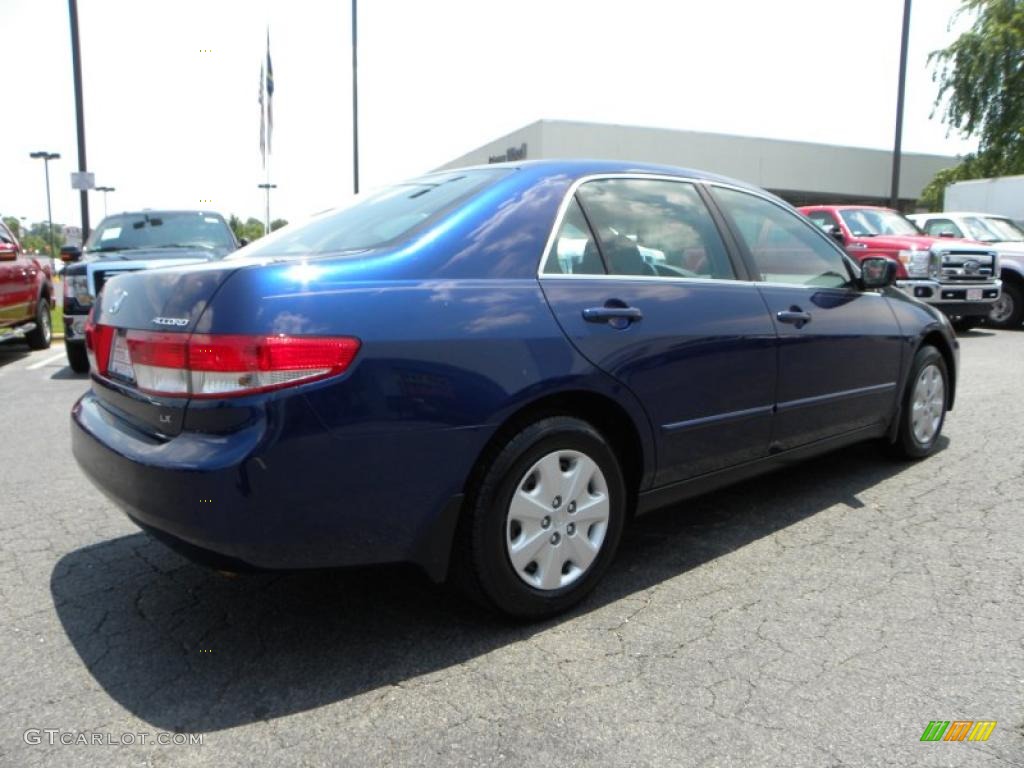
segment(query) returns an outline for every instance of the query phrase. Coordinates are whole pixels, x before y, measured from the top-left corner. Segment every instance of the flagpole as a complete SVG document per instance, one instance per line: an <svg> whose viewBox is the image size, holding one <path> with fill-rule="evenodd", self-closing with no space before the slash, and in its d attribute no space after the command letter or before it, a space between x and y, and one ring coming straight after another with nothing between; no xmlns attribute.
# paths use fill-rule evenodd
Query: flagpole
<svg viewBox="0 0 1024 768"><path fill-rule="evenodd" d="M354 193L359 194L359 148L358 125L358 91L357 68L357 0L352 0L352 19L351 23L352 43L352 62L353 134L353 177Z"/></svg>

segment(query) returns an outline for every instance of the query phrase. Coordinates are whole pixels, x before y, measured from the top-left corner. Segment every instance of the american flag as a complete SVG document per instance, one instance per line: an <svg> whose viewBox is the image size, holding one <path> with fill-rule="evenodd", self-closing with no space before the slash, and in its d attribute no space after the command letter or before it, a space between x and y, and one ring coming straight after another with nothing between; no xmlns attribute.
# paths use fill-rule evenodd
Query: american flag
<svg viewBox="0 0 1024 768"><path fill-rule="evenodd" d="M267 126L266 133L266 146L268 154L271 150L271 141L273 126L273 111L272 102L274 91L274 81L270 50L269 29L267 30L266 77L266 92L267 96L266 107L266 122Z"/></svg>
<svg viewBox="0 0 1024 768"><path fill-rule="evenodd" d="M260 107L260 149L261 157L264 167L266 164L267 143L266 128L266 118L264 106L264 69L262 63L261 65L259 96L258 98Z"/></svg>

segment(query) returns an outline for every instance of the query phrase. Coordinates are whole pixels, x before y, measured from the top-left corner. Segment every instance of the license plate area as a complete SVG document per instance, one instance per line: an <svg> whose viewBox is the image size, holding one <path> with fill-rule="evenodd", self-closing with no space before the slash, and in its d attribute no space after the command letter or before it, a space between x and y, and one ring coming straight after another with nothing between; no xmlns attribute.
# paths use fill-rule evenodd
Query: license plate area
<svg viewBox="0 0 1024 768"><path fill-rule="evenodd" d="M978 288L972 288L967 290L967 301L980 301L983 297L983 293L982 289Z"/></svg>
<svg viewBox="0 0 1024 768"><path fill-rule="evenodd" d="M115 332L111 341L111 345L108 366L108 374L118 379L133 383L135 382L135 374L126 337L126 333L123 329Z"/></svg>

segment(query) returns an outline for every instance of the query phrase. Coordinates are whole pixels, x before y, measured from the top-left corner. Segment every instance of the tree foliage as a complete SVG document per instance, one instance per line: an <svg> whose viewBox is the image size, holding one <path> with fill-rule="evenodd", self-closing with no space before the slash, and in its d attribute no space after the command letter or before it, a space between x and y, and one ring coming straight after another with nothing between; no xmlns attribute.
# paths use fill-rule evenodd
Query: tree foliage
<svg viewBox="0 0 1024 768"><path fill-rule="evenodd" d="M978 138L978 152L965 157L958 166L940 172L924 191L920 202L933 209L940 208L945 186L955 181L990 176L1024 173L1024 0L964 0L957 14L977 14L973 25L946 48L933 52L928 59L934 67L933 79L939 84L936 107L943 107L942 120L965 137Z"/></svg>
<svg viewBox="0 0 1024 768"><path fill-rule="evenodd" d="M243 222L240 217L233 214L228 219L229 225L236 236L240 241L244 239L248 242L252 242L262 237L265 233L265 227L264 222L254 217L250 217ZM271 231L274 231L282 227L287 225L287 221L283 219L275 219L271 221Z"/></svg>
<svg viewBox="0 0 1024 768"><path fill-rule="evenodd" d="M265 234L263 222L253 217L249 217L244 223L237 215L231 214L228 220L229 225L239 241L251 242L260 238Z"/></svg>
<svg viewBox="0 0 1024 768"><path fill-rule="evenodd" d="M4 222L19 241L26 252L50 255L50 243L49 224L45 221L39 222L29 225L27 230L17 218L10 216L3 218ZM54 238L55 258L59 250L65 241L62 225L55 223L53 227L54 231Z"/></svg>

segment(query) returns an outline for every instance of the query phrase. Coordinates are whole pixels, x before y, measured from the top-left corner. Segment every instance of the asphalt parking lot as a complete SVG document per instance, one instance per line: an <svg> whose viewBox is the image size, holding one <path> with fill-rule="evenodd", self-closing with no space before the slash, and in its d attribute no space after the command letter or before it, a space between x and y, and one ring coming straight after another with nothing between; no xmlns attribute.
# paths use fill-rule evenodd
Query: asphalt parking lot
<svg viewBox="0 0 1024 768"><path fill-rule="evenodd" d="M962 371L957 407L947 421L941 453L921 464L894 463L866 444L639 519L627 533L617 561L595 594L569 616L537 625L512 625L476 612L406 568L226 578L193 565L141 534L81 476L69 453L68 410L88 383L67 368L58 348L35 353L10 345L0 348L0 658L0 765L393 765L670 766L693 765L867 766L1024 765L1024 333L981 330L962 336ZM919 741L931 720L997 720L987 743ZM202 736L202 744L153 744L159 733ZM101 734L103 744L80 744L78 734Z"/></svg>

